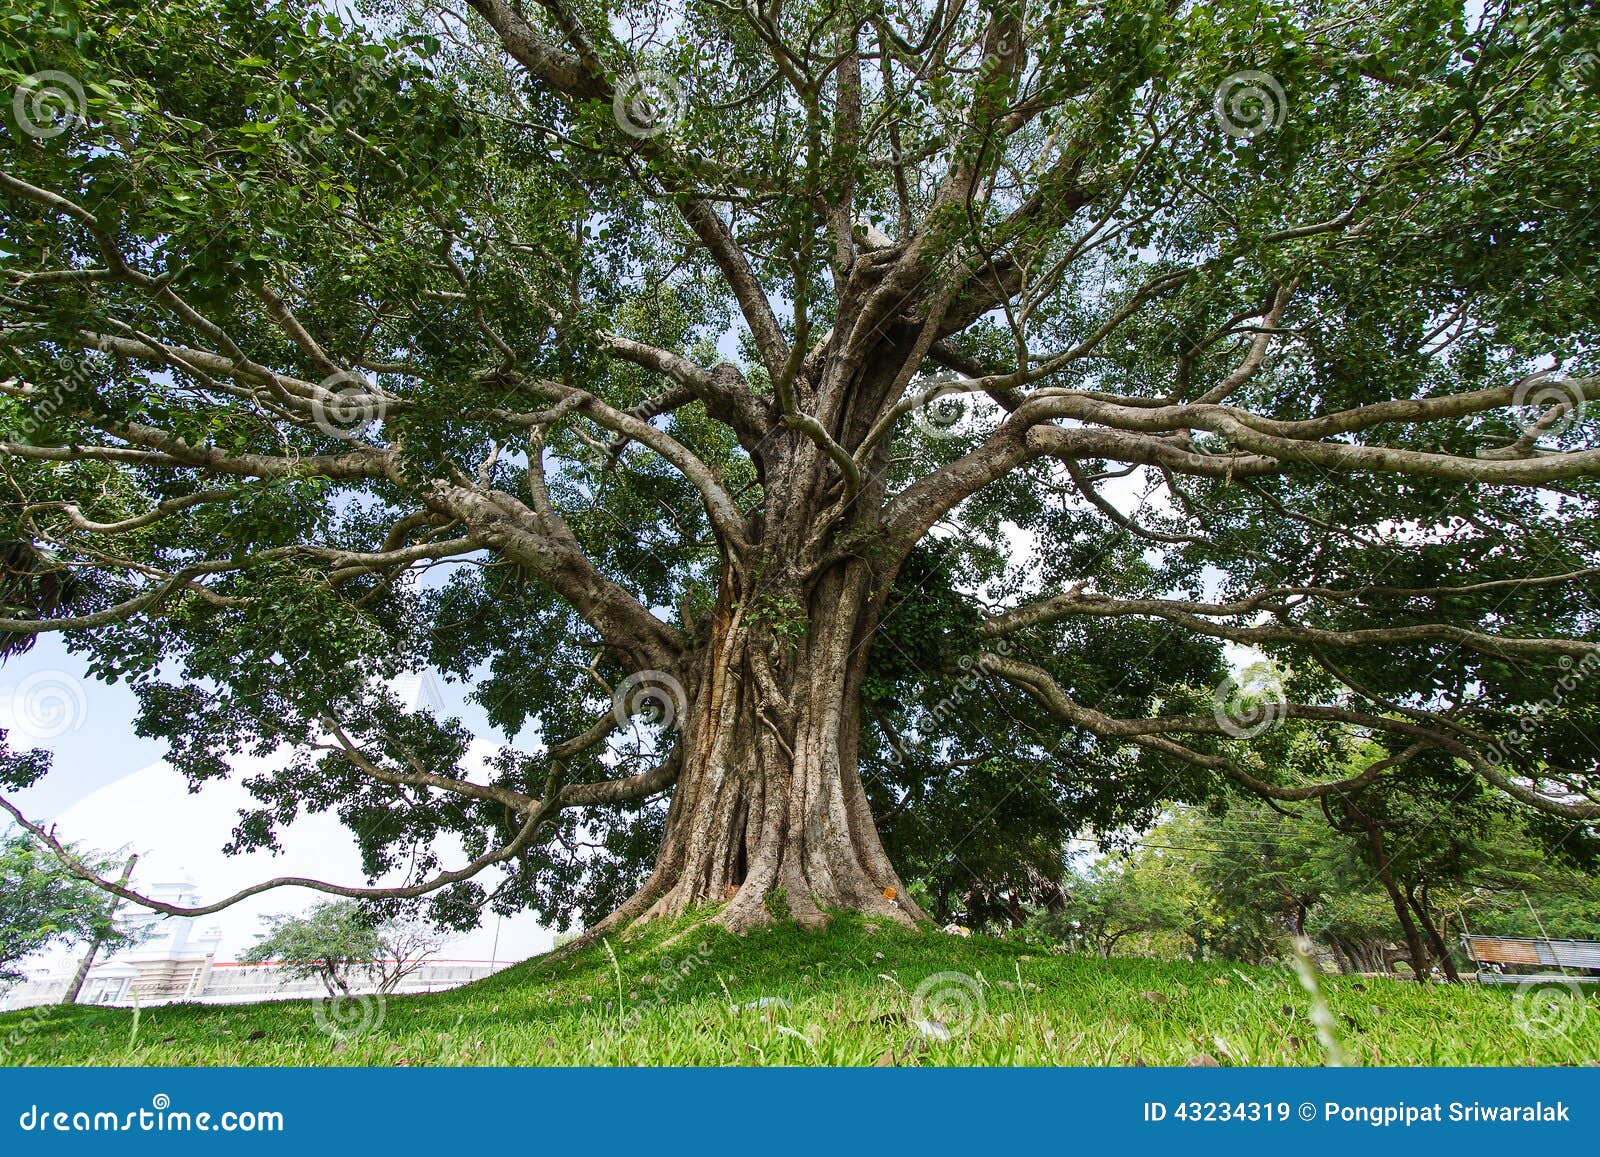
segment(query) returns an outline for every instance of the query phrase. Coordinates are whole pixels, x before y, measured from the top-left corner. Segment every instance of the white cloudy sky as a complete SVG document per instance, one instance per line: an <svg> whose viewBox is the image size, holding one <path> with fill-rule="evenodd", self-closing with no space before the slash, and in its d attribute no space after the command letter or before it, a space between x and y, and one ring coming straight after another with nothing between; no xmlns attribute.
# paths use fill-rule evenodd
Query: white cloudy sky
<svg viewBox="0 0 1600 1157"><path fill-rule="evenodd" d="M266 878L295 874L355 885L365 884L352 838L333 814L302 816L285 831L281 855L257 853L229 857L222 853L240 808L253 802L238 781L266 764L252 760L237 761L238 776L191 794L184 779L164 762L165 745L134 735L135 698L124 686L109 686L86 677L82 660L68 653L55 636L43 636L30 653L10 659L0 671L0 725L10 730L12 747L39 746L53 751L55 768L39 785L15 797L25 815L57 823L62 838L104 851L127 849L141 854L134 887L189 878L207 903ZM515 961L548 949L553 937L530 914L502 921L490 916L484 927L450 944L440 955L454 959ZM252 944L263 914L302 910L326 897L306 889L288 888L261 894L199 922L223 930L218 959L231 960ZM479 709L463 701L461 685L434 683L448 713L461 716L483 736L492 734ZM62 957L58 953L40 961L43 967L58 966ZM463 861L459 853L447 857L450 867Z"/></svg>

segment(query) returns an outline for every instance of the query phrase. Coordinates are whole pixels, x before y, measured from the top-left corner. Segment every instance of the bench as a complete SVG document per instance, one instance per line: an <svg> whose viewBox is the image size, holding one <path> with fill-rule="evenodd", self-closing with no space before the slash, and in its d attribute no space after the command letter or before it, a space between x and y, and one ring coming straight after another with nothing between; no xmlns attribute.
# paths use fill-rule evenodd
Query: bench
<svg viewBox="0 0 1600 1157"><path fill-rule="evenodd" d="M1593 941L1498 937L1462 934L1461 941L1466 954L1478 967L1477 978L1480 983L1520 983L1530 980L1562 980L1586 983L1600 982L1600 942ZM1533 974L1506 973L1486 970L1485 965L1528 966L1545 969L1559 968L1587 970L1591 975L1573 976L1548 972Z"/></svg>

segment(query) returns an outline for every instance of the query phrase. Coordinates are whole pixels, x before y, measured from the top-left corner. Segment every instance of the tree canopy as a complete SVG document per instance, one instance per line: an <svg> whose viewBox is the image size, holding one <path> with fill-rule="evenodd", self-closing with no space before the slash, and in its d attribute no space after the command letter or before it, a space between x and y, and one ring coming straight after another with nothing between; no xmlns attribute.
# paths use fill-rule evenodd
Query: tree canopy
<svg viewBox="0 0 1600 1157"><path fill-rule="evenodd" d="M94 941L114 947L129 942L129 937L112 925L111 904L103 893L67 869L56 856L30 834L13 831L0 838L0 986L27 978L19 963L29 956L53 946ZM100 856L76 850L73 855L99 872L107 872L112 866Z"/></svg>
<svg viewBox="0 0 1600 1157"><path fill-rule="evenodd" d="M286 914L268 918L268 928L240 958L243 963L278 963L286 976L321 980L330 996L348 992L354 970L371 967L382 953L379 931L370 915L352 901L321 903L302 915Z"/></svg>
<svg viewBox="0 0 1600 1157"><path fill-rule="evenodd" d="M1336 810L1366 787L1421 778L1505 800L1580 832L1600 818L1596 765L1600 299L1596 18L1562 0L1224 3L1051 0L370 3L336 11L262 0L200 0L174 8L112 0L18 0L0 27L0 74L16 95L0 149L1 633L13 654L47 631L140 697L140 723L196 786L231 775L235 754L284 752L281 770L256 778L229 849L264 849L302 811L336 811L380 886L287 879L353 898L432 896L434 918L469 926L485 907L595 924L726 901L730 928L769 920L775 892L802 923L844 906L915 922L959 892L1041 894L1060 873L1062 839L1232 792ZM505 745L482 765L464 724L407 708L391 681L422 665L469 682ZM8 760L4 784L24 788L47 769L34 754Z"/></svg>

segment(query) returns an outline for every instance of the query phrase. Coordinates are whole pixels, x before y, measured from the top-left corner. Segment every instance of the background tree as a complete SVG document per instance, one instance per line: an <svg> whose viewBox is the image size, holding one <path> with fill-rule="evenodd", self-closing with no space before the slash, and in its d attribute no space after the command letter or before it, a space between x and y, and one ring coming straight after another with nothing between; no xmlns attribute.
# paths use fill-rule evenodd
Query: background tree
<svg viewBox="0 0 1600 1157"><path fill-rule="evenodd" d="M414 911L403 910L380 919L375 928L378 938L378 953L372 965L379 991L385 993L393 992L402 981L422 967L439 952L448 941L448 934Z"/></svg>
<svg viewBox="0 0 1600 1157"><path fill-rule="evenodd" d="M0 836L0 985L18 982L27 977L19 965L25 957L54 945L95 942L112 949L131 942L128 936L111 923L106 895L71 872L31 834L14 832ZM73 853L82 862L101 872L113 870L111 860L76 848Z"/></svg>
<svg viewBox="0 0 1600 1157"><path fill-rule="evenodd" d="M323 983L329 995L348 994L355 971L370 969L382 954L383 942L370 914L355 902L339 901L316 905L303 915L283 914L267 918L268 930L239 958L242 963L276 963L285 978L318 980Z"/></svg>
<svg viewBox="0 0 1600 1157"><path fill-rule="evenodd" d="M1284 958L1288 937L1302 935L1329 949L1345 971L1388 971L1389 949L1400 935L1389 902L1362 861L1358 845L1331 829L1319 812L1285 814L1258 802L1235 802L1224 815L1199 824L1188 856L1216 911L1219 928L1210 945L1217 955L1257 963Z"/></svg>
<svg viewBox="0 0 1600 1157"><path fill-rule="evenodd" d="M351 898L435 896L433 917L470 925L486 906L608 926L710 900L733 930L768 921L775 890L802 924L848 908L914 923L924 915L890 856L917 866L920 895L949 893L973 832L992 823L1029 856L1087 825L1107 832L1237 787L1283 804L1342 798L1427 767L1578 827L1595 824L1596 509L1600 214L1592 162L1600 130L1593 13L1560 0L1175 6L1151 0L748 5L489 1L370 4L359 22L268 0L200 0L176 10L115 0L34 4L0 27L0 57L19 130L0 137L0 317L5 639L13 651L48 630L141 697L140 726L197 786L228 775L235 752L293 751L282 770L256 778L230 849L266 848L302 809L335 810L356 835L370 880L415 866L392 888L285 879ZM508 743L487 769L468 765L465 727L402 707L385 681L421 663L466 680ZM1255 647L1270 660L1247 688L1231 678L1226 645ZM467 848L463 866L438 861L445 835Z"/></svg>
<svg viewBox="0 0 1600 1157"><path fill-rule="evenodd" d="M1113 854L1100 858L1069 880L1067 900L1056 909L1045 911L1031 926L1033 932L1062 942L1075 949L1109 957L1122 945L1133 954L1170 955L1174 943L1183 944L1198 957L1206 938L1202 927L1207 918L1207 902L1187 864L1161 849L1139 849L1129 854Z"/></svg>
<svg viewBox="0 0 1600 1157"><path fill-rule="evenodd" d="M1058 912L1036 911L1028 932L1086 952L1119 948L1126 954L1230 959L1257 964L1286 959L1290 937L1304 936L1327 951L1343 972L1388 972L1401 959L1425 978L1435 965L1448 974L1459 933L1591 939L1600 931L1600 883L1593 871L1594 846L1490 798L1486 807L1450 811L1453 801L1418 793L1414 781L1405 799L1364 799L1365 815L1384 826L1378 830L1393 893L1381 879L1366 826L1331 826L1319 809L1278 810L1258 800L1233 800L1224 813L1184 809L1134 839L1133 847L1098 858L1067 877L1071 901ZM1414 965L1405 921L1421 947ZM1457 818L1448 826L1436 821L1445 811Z"/></svg>

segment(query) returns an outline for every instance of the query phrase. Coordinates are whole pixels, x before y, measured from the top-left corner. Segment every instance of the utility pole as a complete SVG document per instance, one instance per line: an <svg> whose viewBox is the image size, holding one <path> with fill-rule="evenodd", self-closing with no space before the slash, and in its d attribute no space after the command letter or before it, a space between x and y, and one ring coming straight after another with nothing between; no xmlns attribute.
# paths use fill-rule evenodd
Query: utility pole
<svg viewBox="0 0 1600 1157"><path fill-rule="evenodd" d="M64 1005L72 1005L76 1003L89 971L111 927L120 904L120 898L113 896L107 907L105 927L97 932L91 941L87 951L80 961L74 977L60 1003ZM126 888L138 858L136 853L127 859L119 881L119 887Z"/></svg>

